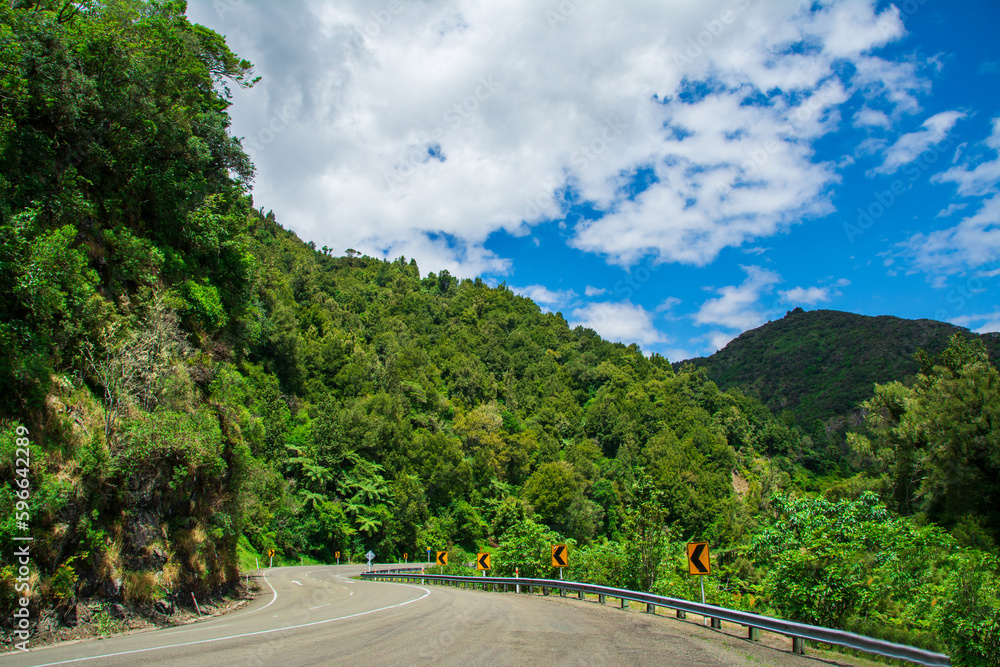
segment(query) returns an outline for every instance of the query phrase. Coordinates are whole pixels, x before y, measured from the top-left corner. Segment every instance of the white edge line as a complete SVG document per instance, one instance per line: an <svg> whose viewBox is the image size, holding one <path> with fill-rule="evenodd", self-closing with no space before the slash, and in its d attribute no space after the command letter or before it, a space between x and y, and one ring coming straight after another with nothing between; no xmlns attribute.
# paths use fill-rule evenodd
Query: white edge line
<svg viewBox="0 0 1000 667"><path fill-rule="evenodd" d="M431 590L418 586L409 586L424 591L424 595L401 603L340 617L291 626L203 640L133 650L61 661L36 665L33 667L51 667L55 665L61 665L133 654L202 644L261 635L319 625L337 621L349 619L401 607L422 600L431 594Z"/></svg>
<svg viewBox="0 0 1000 667"><path fill-rule="evenodd" d="M267 571L262 573L262 577L267 585L272 591L273 595L272 600L262 607L246 612L238 617L241 618L251 614L265 609L275 602L278 596L277 592L267 579Z"/></svg>

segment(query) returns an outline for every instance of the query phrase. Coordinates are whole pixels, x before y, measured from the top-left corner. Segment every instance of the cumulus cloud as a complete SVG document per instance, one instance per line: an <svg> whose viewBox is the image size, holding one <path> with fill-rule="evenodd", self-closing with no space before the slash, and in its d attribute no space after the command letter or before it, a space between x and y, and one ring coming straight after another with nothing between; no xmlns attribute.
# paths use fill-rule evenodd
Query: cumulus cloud
<svg viewBox="0 0 1000 667"><path fill-rule="evenodd" d="M558 307L574 300L578 295L572 290L553 290L541 285L531 285L523 287L510 286L510 289L514 292L530 299L541 306L550 307Z"/></svg>
<svg viewBox="0 0 1000 667"><path fill-rule="evenodd" d="M952 227L935 231L928 234L918 233L896 247L896 252L908 259L916 269L939 276L959 273L987 266L992 271L1000 260L1000 117L993 120L992 132L979 147L975 166L967 164L957 166L933 177L935 182L955 182L959 196L986 198L979 200L977 210ZM964 203L954 203L946 212L951 213L964 207Z"/></svg>
<svg viewBox="0 0 1000 667"><path fill-rule="evenodd" d="M828 286L814 286L806 288L797 286L789 290L781 290L777 293L783 301L791 304L812 306L822 302L827 302L834 298L842 296L841 292L835 288L850 286L850 280L842 278L833 282ZM824 283L832 282L832 277L819 282Z"/></svg>
<svg viewBox="0 0 1000 667"><path fill-rule="evenodd" d="M825 302L830 300L831 296L831 290L827 288L814 287L804 288L798 286L790 290L778 291L779 296L785 301L792 304L809 305L814 305L820 302Z"/></svg>
<svg viewBox="0 0 1000 667"><path fill-rule="evenodd" d="M573 310L569 322L572 327L581 326L592 329L606 339L627 344L636 343L642 346L666 343L670 340L654 326L653 315L640 306L624 300L624 302L605 302L591 303Z"/></svg>
<svg viewBox="0 0 1000 667"><path fill-rule="evenodd" d="M768 293L782 280L780 274L755 266L741 267L747 272L747 278L738 286L725 286L714 291L720 296L705 301L692 318L698 325L714 325L737 330L741 332L762 325L767 318L759 303L762 295ZM722 333L716 336L721 339Z"/></svg>
<svg viewBox="0 0 1000 667"><path fill-rule="evenodd" d="M588 285L587 285L585 289L585 296L589 298L596 296L600 296L606 293L608 291L603 288L598 288Z"/></svg>
<svg viewBox="0 0 1000 667"><path fill-rule="evenodd" d="M968 328L979 334L996 332L1000 332L1000 308L991 313L985 314L977 314L958 317L951 320L952 324Z"/></svg>
<svg viewBox="0 0 1000 667"><path fill-rule="evenodd" d="M976 213L964 219L953 227L925 234L918 233L897 247L906 256L917 269L930 274L955 274L997 263L1000 259L1000 194L985 200Z"/></svg>
<svg viewBox="0 0 1000 667"><path fill-rule="evenodd" d="M957 121L966 115L956 111L946 111L934 115L925 120L918 131L902 135L893 145L886 149L886 155L882 165L872 171L875 173L882 173L887 174L896 172L899 168L914 161L922 152L944 140L948 133Z"/></svg>
<svg viewBox="0 0 1000 667"><path fill-rule="evenodd" d="M891 124L889 117L883 112L865 107L855 114L854 120L855 126L862 126L888 128Z"/></svg>
<svg viewBox="0 0 1000 667"><path fill-rule="evenodd" d="M968 165L957 166L935 176L932 180L936 182L954 182L957 186L958 194L964 196L979 196L998 192L1000 185L1000 117L992 119L992 133L983 143L984 148L996 152L994 159L984 160L971 169Z"/></svg>
<svg viewBox="0 0 1000 667"><path fill-rule="evenodd" d="M376 256L414 256L425 270L447 269L461 276L509 271L510 261L484 248L487 238L500 229L521 236L543 221L561 219L571 202L587 202L599 215L569 230L572 245L625 267L648 255L662 261L705 264L722 251L831 211L827 188L837 180L836 165L817 162L812 145L839 125L839 106L854 93L890 115L917 110L916 95L925 88L913 65L880 59L874 51L905 34L894 5L878 13L872 0L804 4L797 0L750 3L728 0L633 3L587 2L541 6L532 0L371 3L361 0L241 3L190 0L190 17L224 32L233 50L254 61L263 80L255 89L234 91L233 122L258 167L254 202L276 211L281 222L319 245L357 249ZM635 176L645 170L654 177L636 194Z"/></svg>

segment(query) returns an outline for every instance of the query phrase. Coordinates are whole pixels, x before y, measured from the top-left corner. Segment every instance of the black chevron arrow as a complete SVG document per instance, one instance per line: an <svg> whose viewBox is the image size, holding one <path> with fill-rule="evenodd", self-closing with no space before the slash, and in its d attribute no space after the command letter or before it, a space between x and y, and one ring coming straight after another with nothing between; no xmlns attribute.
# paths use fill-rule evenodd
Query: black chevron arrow
<svg viewBox="0 0 1000 667"><path fill-rule="evenodd" d="M701 563L701 557L706 546L703 542L696 545L691 557L691 561L699 572L703 573L707 573L710 571Z"/></svg>
<svg viewBox="0 0 1000 667"><path fill-rule="evenodd" d="M480 569L490 569L489 563L490 555L489 553L484 553L480 555L479 560Z"/></svg>
<svg viewBox="0 0 1000 667"><path fill-rule="evenodd" d="M560 545L556 547L553 553L553 557L559 565L566 565L566 561L563 555L565 551L565 546Z"/></svg>

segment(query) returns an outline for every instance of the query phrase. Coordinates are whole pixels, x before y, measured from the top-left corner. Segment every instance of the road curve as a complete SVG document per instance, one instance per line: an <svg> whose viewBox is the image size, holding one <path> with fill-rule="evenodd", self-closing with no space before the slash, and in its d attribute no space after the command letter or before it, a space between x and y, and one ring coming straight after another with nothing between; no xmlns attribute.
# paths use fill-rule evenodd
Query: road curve
<svg viewBox="0 0 1000 667"><path fill-rule="evenodd" d="M814 666L832 663L795 655L675 619L621 611L611 606L568 599L352 580L348 577L364 569L358 566L308 566L265 570L265 594L239 611L194 624L96 641L77 642L0 657L1 666L126 665L289 667L297 665L388 665L405 664L450 665L592 665L611 664L728 667L735 665Z"/></svg>

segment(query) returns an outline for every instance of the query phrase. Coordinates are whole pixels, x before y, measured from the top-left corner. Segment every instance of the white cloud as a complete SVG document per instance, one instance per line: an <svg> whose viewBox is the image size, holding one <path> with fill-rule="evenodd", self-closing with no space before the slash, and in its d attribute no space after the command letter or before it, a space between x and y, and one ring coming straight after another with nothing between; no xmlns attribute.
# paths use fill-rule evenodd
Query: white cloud
<svg viewBox="0 0 1000 667"><path fill-rule="evenodd" d="M573 290L551 290L544 286L540 285L531 285L523 287L510 286L510 289L517 294L524 296L530 299L540 306L553 307L559 306L570 302L578 296Z"/></svg>
<svg viewBox="0 0 1000 667"><path fill-rule="evenodd" d="M991 313L985 314L979 314L957 317L949 321L953 324L971 329L976 333L982 334L985 333L1000 332L1000 308Z"/></svg>
<svg viewBox="0 0 1000 667"><path fill-rule="evenodd" d="M938 218L945 217L950 217L954 213L958 211L966 209L969 205L966 203L950 203L946 208L941 210L937 215Z"/></svg>
<svg viewBox="0 0 1000 667"><path fill-rule="evenodd" d="M912 162L925 150L943 141L956 122L966 114L955 111L946 111L934 115L925 120L919 130L903 135L891 146L886 151L886 156L881 166L871 172L887 174L893 173L903 166Z"/></svg>
<svg viewBox="0 0 1000 667"><path fill-rule="evenodd" d="M713 330L706 334L692 339L692 342L705 343L701 353L704 356L709 356L725 347L730 342L736 338L739 334L718 330Z"/></svg>
<svg viewBox="0 0 1000 667"><path fill-rule="evenodd" d="M699 356L685 348L669 348L664 350L663 354L669 361L673 362L684 361Z"/></svg>
<svg viewBox="0 0 1000 667"><path fill-rule="evenodd" d="M898 252L909 259L916 269L932 274L955 274L1000 262L1000 117L993 120L992 134L982 142L982 154L991 155L992 159L983 159L975 167L957 166L935 176L934 181L956 183L959 196L977 196L992 195L979 201L976 211L952 227L925 234L918 233L896 247ZM951 205L946 212L958 211L959 205Z"/></svg>
<svg viewBox="0 0 1000 667"><path fill-rule="evenodd" d="M812 287L804 288L798 286L792 289L778 292L781 298L788 303L795 304L814 305L820 302L830 301L831 293L829 288Z"/></svg>
<svg viewBox="0 0 1000 667"><path fill-rule="evenodd" d="M668 338L654 326L653 315L640 306L624 301L591 303L573 310L569 322L572 327L581 326L592 329L606 339L628 344L635 343L644 346L669 342Z"/></svg>
<svg viewBox="0 0 1000 667"><path fill-rule="evenodd" d="M698 325L715 325L737 330L741 332L762 325L767 319L759 304L760 298L782 280L777 273L755 266L743 267L749 277L738 286L725 286L714 291L720 296L705 301L693 318Z"/></svg>
<svg viewBox="0 0 1000 667"><path fill-rule="evenodd" d="M984 201L976 213L964 219L953 227L925 234L919 233L898 246L919 270L933 274L955 274L997 262L1000 258L1000 195L996 195Z"/></svg>
<svg viewBox="0 0 1000 667"><path fill-rule="evenodd" d="M233 3L190 0L191 19L220 30L237 53L254 61L263 80L255 89L234 91L233 132L245 138L258 168L254 203L277 212L279 221L315 243L385 256L412 255L425 270L447 269L462 276L509 270L510 261L483 248L493 232L529 233L532 225L562 216L564 204L552 195L567 187L606 216L570 230L573 245L625 266L648 254L665 261L705 264L721 251L831 211L827 189L837 180L836 165L816 162L812 144L838 127L840 104L859 91L874 108L913 112L916 94L926 87L915 65L881 60L873 51L905 34L894 6L876 14L874 0L847 0L827 5L780 0L745 5L730 0L629 3L594 2L541 5L531 0L492 3L464 0L389 5L358 0ZM659 180L633 201L622 193L628 175L647 166ZM684 101L690 82L706 82L707 93ZM554 24L545 13L576 7ZM766 103L744 103L765 96Z"/></svg>
<svg viewBox="0 0 1000 667"><path fill-rule="evenodd" d="M932 180L936 182L953 182L957 184L959 194L965 196L978 196L997 192L1000 185L1000 117L993 119L993 126L991 135L983 142L985 147L997 152L997 156L992 160L984 160L975 167L970 169L966 166L956 166L943 173L935 175Z"/></svg>
<svg viewBox="0 0 1000 667"><path fill-rule="evenodd" d="M865 107L855 114L854 123L857 126L863 126L887 128L892 124L889 118L884 112Z"/></svg>
<svg viewBox="0 0 1000 667"><path fill-rule="evenodd" d="M654 312L659 313L668 312L681 303L681 299L674 297L668 297L663 301L656 307Z"/></svg>
<svg viewBox="0 0 1000 667"><path fill-rule="evenodd" d="M587 285L585 289L585 296L589 298L591 297L598 296L605 294L607 290L603 288L598 288L588 285Z"/></svg>

